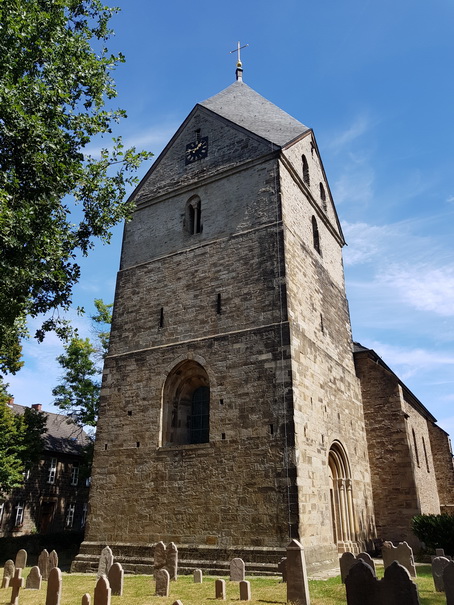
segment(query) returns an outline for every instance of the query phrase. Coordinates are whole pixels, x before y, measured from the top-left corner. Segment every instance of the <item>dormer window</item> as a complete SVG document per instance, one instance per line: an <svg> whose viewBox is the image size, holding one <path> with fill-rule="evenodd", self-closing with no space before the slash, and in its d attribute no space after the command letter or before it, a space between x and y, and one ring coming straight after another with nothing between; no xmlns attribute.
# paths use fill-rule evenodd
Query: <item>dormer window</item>
<svg viewBox="0 0 454 605"><path fill-rule="evenodd" d="M305 155L302 155L302 165L303 177L303 181L307 186L311 186L310 185L309 166L308 165L307 159Z"/></svg>

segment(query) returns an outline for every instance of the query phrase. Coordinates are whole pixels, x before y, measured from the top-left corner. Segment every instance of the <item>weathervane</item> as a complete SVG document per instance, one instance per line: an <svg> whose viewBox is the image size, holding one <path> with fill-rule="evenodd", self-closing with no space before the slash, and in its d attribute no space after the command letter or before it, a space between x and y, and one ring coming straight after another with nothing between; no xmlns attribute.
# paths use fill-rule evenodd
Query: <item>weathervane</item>
<svg viewBox="0 0 454 605"><path fill-rule="evenodd" d="M236 77L237 81L242 81L242 76L243 72L241 58L240 54L240 50L249 46L249 44L246 44L242 46L240 46L240 41L238 41L236 50L231 50L229 54L235 53L236 51L237 55L237 62Z"/></svg>

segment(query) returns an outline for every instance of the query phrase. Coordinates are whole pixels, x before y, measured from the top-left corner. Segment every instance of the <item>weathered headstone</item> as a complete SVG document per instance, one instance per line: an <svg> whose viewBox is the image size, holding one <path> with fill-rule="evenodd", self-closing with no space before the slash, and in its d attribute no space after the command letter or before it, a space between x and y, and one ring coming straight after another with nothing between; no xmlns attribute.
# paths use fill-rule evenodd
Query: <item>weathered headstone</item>
<svg viewBox="0 0 454 605"><path fill-rule="evenodd" d="M49 554L46 548L40 554L38 558L38 566L40 570L41 576L42 574L42 579L47 581L49 572Z"/></svg>
<svg viewBox="0 0 454 605"><path fill-rule="evenodd" d="M155 572L155 581L156 585L155 590L155 596L162 596L169 597L170 574L166 569L162 568Z"/></svg>
<svg viewBox="0 0 454 605"><path fill-rule="evenodd" d="M310 601L306 569L304 550L302 545L297 540L292 540L287 547L287 602L294 603L298 605L309 605Z"/></svg>
<svg viewBox="0 0 454 605"><path fill-rule="evenodd" d="M373 575L376 576L376 572L375 563L371 556L367 553L366 552L362 552L357 555L356 559L361 559L371 567L373 572Z"/></svg>
<svg viewBox="0 0 454 605"><path fill-rule="evenodd" d="M380 582L374 576L371 567L361 559L358 559L351 568L345 579L347 605L382 605L381 596L381 587Z"/></svg>
<svg viewBox="0 0 454 605"><path fill-rule="evenodd" d="M448 565L446 565L443 571L443 576L442 574L446 598L446 605L454 605L454 562L450 561Z"/></svg>
<svg viewBox="0 0 454 605"><path fill-rule="evenodd" d="M230 581L234 581L239 582L245 580L245 565L244 561L240 558L233 558L230 563Z"/></svg>
<svg viewBox="0 0 454 605"><path fill-rule="evenodd" d="M58 555L56 551L54 550L53 549L49 555L48 572L49 573L54 568L58 568Z"/></svg>
<svg viewBox="0 0 454 605"><path fill-rule="evenodd" d="M10 580L14 577L15 571L15 566L14 562L10 559L5 562L2 581L1 588L8 588L10 583Z"/></svg>
<svg viewBox="0 0 454 605"><path fill-rule="evenodd" d="M413 555L413 551L407 542L400 542L396 548L390 541L384 541L382 548L382 554L384 566L385 569L393 563L393 561L397 561L401 565L406 568L411 577L416 577L416 570Z"/></svg>
<svg viewBox="0 0 454 605"><path fill-rule="evenodd" d="M82 598L82 600L81 605L91 605L91 597L89 593L85 593Z"/></svg>
<svg viewBox="0 0 454 605"><path fill-rule="evenodd" d="M124 571L120 563L114 562L111 567L108 574L108 578L111 590L111 594L115 596L123 596L124 575Z"/></svg>
<svg viewBox="0 0 454 605"><path fill-rule="evenodd" d="M349 552L344 552L341 556L339 560L340 571L341 577L341 582L344 583L347 576L350 570L355 564L357 559L353 553Z"/></svg>
<svg viewBox="0 0 454 605"><path fill-rule="evenodd" d="M215 598L219 600L226 600L226 585L225 580L221 579L216 579L215 582Z"/></svg>
<svg viewBox="0 0 454 605"><path fill-rule="evenodd" d="M53 567L49 572L48 581L47 586L46 599L45 605L60 605L62 586L62 579L61 570L57 567Z"/></svg>
<svg viewBox="0 0 454 605"><path fill-rule="evenodd" d="M27 551L23 549L21 549L17 552L15 562L15 567L24 569L26 567L27 559Z"/></svg>
<svg viewBox="0 0 454 605"><path fill-rule="evenodd" d="M19 593L21 588L23 588L25 579L21 577L22 568L18 567L15 571L14 577L10 579L9 587L12 587L12 592L11 596L10 605L19 605Z"/></svg>
<svg viewBox="0 0 454 605"><path fill-rule="evenodd" d="M111 605L111 589L109 583L109 581L106 576L100 576L97 581L94 592L94 605Z"/></svg>
<svg viewBox="0 0 454 605"><path fill-rule="evenodd" d="M102 576L107 576L111 567L113 563L113 555L112 551L108 545L102 551L100 557L98 567L97 576L98 578Z"/></svg>
<svg viewBox="0 0 454 605"><path fill-rule="evenodd" d="M42 578L41 573L38 566L32 567L28 576L26 580L25 588L30 589L41 590Z"/></svg>
<svg viewBox="0 0 454 605"><path fill-rule="evenodd" d="M203 573L201 569L195 569L194 572L193 577L194 583L202 583L203 581Z"/></svg>
<svg viewBox="0 0 454 605"><path fill-rule="evenodd" d="M385 569L384 578L380 582L382 585L382 603L385 605L420 605L416 584L412 581L407 568L395 561Z"/></svg>
<svg viewBox="0 0 454 605"><path fill-rule="evenodd" d="M443 548L437 548L435 551L435 556L438 557L445 557L445 553Z"/></svg>
<svg viewBox="0 0 454 605"><path fill-rule="evenodd" d="M161 541L154 545L154 571L161 569L166 565L166 545Z"/></svg>
<svg viewBox="0 0 454 605"><path fill-rule="evenodd" d="M178 564L178 551L177 546L172 542L166 547L166 567L169 572L170 578L172 581L177 580Z"/></svg>
<svg viewBox="0 0 454 605"><path fill-rule="evenodd" d="M241 581L240 581L239 585L240 593L240 600L243 601L250 601L251 599L251 593L250 582L245 580Z"/></svg>
<svg viewBox="0 0 454 605"><path fill-rule="evenodd" d="M278 572L281 573L282 577L282 581L284 584L287 580L287 559L288 558L284 557L279 561L277 568Z"/></svg>
<svg viewBox="0 0 454 605"><path fill-rule="evenodd" d="M449 559L441 556L436 556L432 561L432 574L434 582L435 590L438 592L444 592L443 573L444 568L450 563Z"/></svg>
<svg viewBox="0 0 454 605"><path fill-rule="evenodd" d="M372 568L362 559L358 559L351 569L345 581L348 605L419 605L419 600L416 585L411 579L410 575L406 568L395 561L386 568L384 576L382 580L378 580L373 574Z"/></svg>

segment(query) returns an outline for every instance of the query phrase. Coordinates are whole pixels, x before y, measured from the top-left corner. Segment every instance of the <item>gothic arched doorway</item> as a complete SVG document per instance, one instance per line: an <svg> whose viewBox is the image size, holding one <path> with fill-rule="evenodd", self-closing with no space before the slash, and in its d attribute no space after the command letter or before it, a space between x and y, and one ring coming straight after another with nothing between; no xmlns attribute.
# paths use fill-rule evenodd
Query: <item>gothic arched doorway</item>
<svg viewBox="0 0 454 605"><path fill-rule="evenodd" d="M332 522L333 540L337 547L339 552L356 549L356 536L353 503L351 473L347 455L341 443L335 441L330 448L328 460L329 469L330 497Z"/></svg>

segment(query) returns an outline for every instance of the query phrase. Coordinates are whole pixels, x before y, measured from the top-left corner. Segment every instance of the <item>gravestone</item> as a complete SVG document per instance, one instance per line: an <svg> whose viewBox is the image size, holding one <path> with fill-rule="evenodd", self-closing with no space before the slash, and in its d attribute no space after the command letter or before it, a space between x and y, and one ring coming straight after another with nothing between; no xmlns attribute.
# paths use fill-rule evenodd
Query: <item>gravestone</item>
<svg viewBox="0 0 454 605"><path fill-rule="evenodd" d="M374 576L371 567L362 559L358 559L351 569L345 580L347 599L347 605L419 605L419 599L415 583L413 582L407 569L395 561L386 568L383 579L379 580Z"/></svg>
<svg viewBox="0 0 454 605"><path fill-rule="evenodd" d="M99 577L96 584L94 592L94 605L111 605L111 589L109 583L109 581L105 575Z"/></svg>
<svg viewBox="0 0 454 605"><path fill-rule="evenodd" d="M344 552L341 556L339 560L340 572L341 578L341 582L344 583L347 576L350 570L355 564L357 559L353 553L349 552Z"/></svg>
<svg viewBox="0 0 454 605"><path fill-rule="evenodd" d="M166 546L162 541L157 543L154 547L154 568L155 572L158 570L163 568L166 564Z"/></svg>
<svg viewBox="0 0 454 605"><path fill-rule="evenodd" d="M283 557L279 562L277 568L278 572L281 573L282 577L282 581L284 584L287 580L287 561L286 557Z"/></svg>
<svg viewBox="0 0 454 605"><path fill-rule="evenodd" d="M49 571L47 587L46 598L45 605L60 605L62 586L62 578L61 571L58 567L54 567Z"/></svg>
<svg viewBox="0 0 454 605"><path fill-rule="evenodd" d="M155 591L155 596L161 596L168 597L169 595L170 574L166 569L162 568L155 572L155 584L156 582Z"/></svg>
<svg viewBox="0 0 454 605"><path fill-rule="evenodd" d="M40 554L38 558L38 565L43 580L47 581L49 572L49 554L46 548Z"/></svg>
<svg viewBox="0 0 454 605"><path fill-rule="evenodd" d="M435 556L438 557L445 557L445 553L443 548L437 548L435 551Z"/></svg>
<svg viewBox="0 0 454 605"><path fill-rule="evenodd" d="M49 573L54 568L58 568L58 555L56 551L54 550L53 549L49 555L48 572Z"/></svg>
<svg viewBox="0 0 454 605"><path fill-rule="evenodd" d="M292 540L287 547L287 601L299 605L309 605L310 601L306 569L304 550L302 545L296 540Z"/></svg>
<svg viewBox="0 0 454 605"><path fill-rule="evenodd" d="M385 569L384 578L380 582L382 585L382 601L383 605L420 605L416 584L411 579L408 569L395 561Z"/></svg>
<svg viewBox="0 0 454 605"><path fill-rule="evenodd" d="M91 605L91 597L89 593L85 593L82 598L82 600L81 605Z"/></svg>
<svg viewBox="0 0 454 605"><path fill-rule="evenodd" d="M193 577L194 583L202 583L203 581L203 573L201 569L195 569L194 572Z"/></svg>
<svg viewBox="0 0 454 605"><path fill-rule="evenodd" d="M444 568L448 565L450 559L440 556L436 556L432 561L432 574L434 582L435 590L438 592L444 592L443 573Z"/></svg>
<svg viewBox="0 0 454 605"><path fill-rule="evenodd" d="M2 581L1 588L8 588L10 583L10 580L14 577L15 571L15 566L14 562L10 559L5 562L3 573L3 577Z"/></svg>
<svg viewBox="0 0 454 605"><path fill-rule="evenodd" d="M226 600L226 585L225 580L221 579L216 579L215 582L215 598L219 600Z"/></svg>
<svg viewBox="0 0 454 605"><path fill-rule="evenodd" d="M120 563L114 562L111 567L108 574L108 578L112 595L117 596L123 596L124 575L124 571Z"/></svg>
<svg viewBox="0 0 454 605"><path fill-rule="evenodd" d="M443 575L442 575L445 592L446 598L446 605L454 605L454 562L450 561L445 567L443 571Z"/></svg>
<svg viewBox="0 0 454 605"><path fill-rule="evenodd" d="M244 561L240 558L233 558L230 563L230 581L234 581L239 582L245 580L245 565Z"/></svg>
<svg viewBox="0 0 454 605"><path fill-rule="evenodd" d="M17 553L15 561L15 567L24 569L26 567L27 557L27 551L23 549L20 549Z"/></svg>
<svg viewBox="0 0 454 605"><path fill-rule="evenodd" d="M243 601L250 601L251 599L251 593L250 582L245 580L241 581L240 581L239 585L240 593L240 600Z"/></svg>
<svg viewBox="0 0 454 605"><path fill-rule="evenodd" d="M97 577L99 578L104 575L106 578L113 563L113 555L112 551L108 545L102 551L100 557L98 566Z"/></svg>
<svg viewBox="0 0 454 605"><path fill-rule="evenodd" d="M367 553L366 552L362 552L357 555L356 559L361 559L371 567L373 572L373 575L376 576L376 572L375 563L371 556Z"/></svg>
<svg viewBox="0 0 454 605"><path fill-rule="evenodd" d="M394 547L392 543L388 541L384 541L382 548L382 554L384 566L385 569L393 563L393 561L397 561L401 565L406 568L411 577L416 577L416 570L413 555L413 551L406 541L399 543L397 547Z"/></svg>
<svg viewBox="0 0 454 605"><path fill-rule="evenodd" d="M25 588L30 589L41 590L42 578L40 570L38 566L32 567L28 576L26 580Z"/></svg>
<svg viewBox="0 0 454 605"><path fill-rule="evenodd" d="M176 544L172 542L166 547L166 567L168 571L170 576L170 580L174 581L177 580L178 562L178 550Z"/></svg>
<svg viewBox="0 0 454 605"><path fill-rule="evenodd" d="M374 576L371 567L361 559L357 559L345 579L347 605L382 605L381 594L381 589L380 582Z"/></svg>
<svg viewBox="0 0 454 605"><path fill-rule="evenodd" d="M20 590L24 585L24 578L21 577L22 570L19 566L15 571L14 577L10 579L9 587L12 587L11 599L10 600L10 605L19 605L19 594Z"/></svg>

